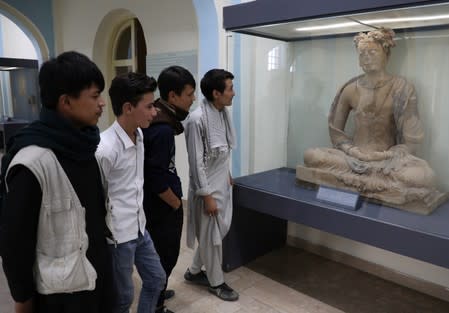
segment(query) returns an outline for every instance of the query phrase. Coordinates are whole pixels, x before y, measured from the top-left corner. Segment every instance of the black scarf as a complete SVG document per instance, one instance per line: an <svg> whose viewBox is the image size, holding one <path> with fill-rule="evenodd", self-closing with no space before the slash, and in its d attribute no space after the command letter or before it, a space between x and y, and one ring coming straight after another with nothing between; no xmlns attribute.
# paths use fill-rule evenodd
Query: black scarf
<svg viewBox="0 0 449 313"><path fill-rule="evenodd" d="M185 130L181 122L188 116L189 112L176 107L176 106L170 104L162 99L157 99L154 104L158 112L156 117L152 120L151 126L160 123L167 123L172 126L172 127L176 136L180 134Z"/></svg>
<svg viewBox="0 0 449 313"><path fill-rule="evenodd" d="M3 181L6 170L16 153L21 149L27 146L34 145L50 149L64 157L77 161L86 161L94 158L97 147L100 139L98 126L89 126L79 129L74 127L72 123L55 111L44 107L40 111L40 118L21 130L8 141L7 148L7 152L2 159L1 170L1 177Z"/></svg>

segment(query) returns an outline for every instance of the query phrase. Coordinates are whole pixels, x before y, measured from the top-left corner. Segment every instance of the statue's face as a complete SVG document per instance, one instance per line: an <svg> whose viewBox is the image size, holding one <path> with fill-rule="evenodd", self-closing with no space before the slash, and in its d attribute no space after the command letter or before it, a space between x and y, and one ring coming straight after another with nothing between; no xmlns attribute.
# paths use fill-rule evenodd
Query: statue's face
<svg viewBox="0 0 449 313"><path fill-rule="evenodd" d="M369 73L382 71L385 67L387 62L387 56L384 50L381 45L375 42L369 41L359 42L358 46L359 60L359 64L365 73Z"/></svg>

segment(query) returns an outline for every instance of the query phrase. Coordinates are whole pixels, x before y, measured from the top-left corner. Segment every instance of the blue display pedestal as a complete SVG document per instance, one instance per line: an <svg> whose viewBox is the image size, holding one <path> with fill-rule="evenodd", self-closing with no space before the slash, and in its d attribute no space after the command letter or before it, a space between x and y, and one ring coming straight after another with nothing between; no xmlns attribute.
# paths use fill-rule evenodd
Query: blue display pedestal
<svg viewBox="0 0 449 313"><path fill-rule="evenodd" d="M449 203L445 203L428 216L420 215L364 201L357 211L348 210L317 200L317 190L306 189L296 184L295 169L280 168L234 179L234 214L231 228L223 243L223 270L229 271L246 263L285 244L287 231L287 221L291 221L390 251L449 269Z"/></svg>

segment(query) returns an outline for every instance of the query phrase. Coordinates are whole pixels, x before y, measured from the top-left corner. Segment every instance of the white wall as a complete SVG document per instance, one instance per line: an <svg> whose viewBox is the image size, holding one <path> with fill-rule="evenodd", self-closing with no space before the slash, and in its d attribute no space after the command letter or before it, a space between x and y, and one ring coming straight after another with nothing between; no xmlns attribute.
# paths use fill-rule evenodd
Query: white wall
<svg viewBox="0 0 449 313"><path fill-rule="evenodd" d="M225 6L233 5L235 1L231 0L214 0L218 19L218 23L219 27L218 31L217 36L219 36L219 67L229 70L226 66L229 62L228 57L228 51L227 46L228 36L232 35L232 33L228 33L221 27L223 24L223 14L222 14L224 5ZM201 0L204 1L209 1L207 0Z"/></svg>
<svg viewBox="0 0 449 313"><path fill-rule="evenodd" d="M60 53L64 51L75 50L85 54L90 57L94 57L94 41L100 42L106 53L95 56L94 60L103 72L108 84L112 77L107 60L112 48L110 38L114 32L114 28L120 24L122 19L133 16L137 17L142 26L144 32L148 54L152 54L190 50L195 50L198 46L198 33L195 13L191 2L182 0L133 1L107 0L98 0L93 7L91 1L83 0L77 1L62 0L54 2L54 15L56 52ZM103 129L108 126L111 112L105 112L98 126ZM99 27L108 15L120 11L109 20L107 27ZM100 28L100 38L96 38Z"/></svg>
<svg viewBox="0 0 449 313"><path fill-rule="evenodd" d="M76 50L90 56L92 55L95 36L101 22L106 15L113 10L124 9L134 14L139 20L142 25L146 40L148 53L157 53L175 51L191 50L196 49L198 44L196 16L191 1L179 0L128 1L114 0L97 0L94 7L91 1L83 0L75 1L62 0L54 2L56 43L58 53L69 50Z"/></svg>
<svg viewBox="0 0 449 313"><path fill-rule="evenodd" d="M112 48L109 38L113 35L113 25L130 16L134 16L138 18L142 26L145 36L148 55L154 54L194 50L198 50L198 37L197 14L191 1L181 0L155 0L147 1L97 0L94 7L91 1L85 0L74 1L66 0L54 1L54 16L56 51L58 53L69 50L76 50L93 58L105 75L107 86L104 90L108 90L109 82L112 78L107 64L108 54ZM178 173L181 179L185 199L188 191L188 166L184 135L176 136L176 162ZM100 130L108 127L112 112L106 110L99 123ZM216 1L217 5L217 15L222 16L220 6L223 1ZM224 38L224 32L219 30L216 35ZM108 99L107 92L104 92L104 97ZM199 90L199 81L197 85Z"/></svg>
<svg viewBox="0 0 449 313"><path fill-rule="evenodd" d="M3 53L2 53L1 57L12 58L33 59L37 59L37 54L35 49L29 38L25 34L17 25L5 16L0 14L0 18L1 28L2 32L0 37L2 40Z"/></svg>
<svg viewBox="0 0 449 313"><path fill-rule="evenodd" d="M153 54L191 50L196 50L198 46L198 36L196 16L191 2L183 0L143 1L98 0L93 7L91 1L83 0L76 1L62 0L54 3L56 49L58 53L69 50L76 50L91 57L94 53L94 44L95 40L110 50L110 37L113 33L110 25L105 26L110 30L101 32L100 38L96 38L100 25L106 16L113 11L119 11L124 13L116 14L117 18L135 15L138 19L142 26L145 36L148 54ZM177 169L183 185L183 189L186 197L188 182L188 166L184 135L176 136L176 146L177 150L176 159ZM95 61L103 72L107 82L106 91L112 78L107 64L108 52L101 55L96 55ZM99 125L101 129L108 128L110 118L110 110L105 110ZM104 97L108 99L107 92L103 92ZM119 19L116 23L120 23Z"/></svg>

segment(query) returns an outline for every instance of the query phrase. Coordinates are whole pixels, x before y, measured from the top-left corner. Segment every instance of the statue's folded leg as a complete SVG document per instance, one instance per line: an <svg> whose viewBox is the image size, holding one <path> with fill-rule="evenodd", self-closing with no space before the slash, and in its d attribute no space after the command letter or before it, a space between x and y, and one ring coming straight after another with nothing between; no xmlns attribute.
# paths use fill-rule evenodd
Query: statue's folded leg
<svg viewBox="0 0 449 313"><path fill-rule="evenodd" d="M328 148L310 148L305 151L304 156L304 164L308 167L312 168L316 168L326 170L344 170L348 172L349 168L345 160L345 156L344 152L336 149Z"/></svg>
<svg viewBox="0 0 449 313"><path fill-rule="evenodd" d="M402 182L406 186L413 188L431 188L435 186L436 177L434 171L430 167L426 161L411 155L405 157L404 162L399 171L393 172L398 180Z"/></svg>

